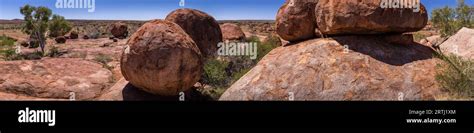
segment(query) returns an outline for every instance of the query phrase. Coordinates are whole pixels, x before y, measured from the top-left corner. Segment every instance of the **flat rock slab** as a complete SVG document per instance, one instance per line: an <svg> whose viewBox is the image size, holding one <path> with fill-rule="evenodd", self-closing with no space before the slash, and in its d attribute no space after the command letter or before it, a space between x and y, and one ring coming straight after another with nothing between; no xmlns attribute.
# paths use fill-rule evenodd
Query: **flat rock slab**
<svg viewBox="0 0 474 133"><path fill-rule="evenodd" d="M445 53L454 54L458 56L460 56L465 59L469 59L474 60L474 29L464 28L460 29L455 35L452 36L442 44L440 46L441 50Z"/></svg>
<svg viewBox="0 0 474 133"><path fill-rule="evenodd" d="M7 93L40 98L67 99L71 97L75 97L75 99L81 100L92 99L100 95L102 91L110 86L112 77L112 73L106 69L100 64L76 58L44 58L40 60L4 61L0 62L0 88L0 92L5 92Z"/></svg>

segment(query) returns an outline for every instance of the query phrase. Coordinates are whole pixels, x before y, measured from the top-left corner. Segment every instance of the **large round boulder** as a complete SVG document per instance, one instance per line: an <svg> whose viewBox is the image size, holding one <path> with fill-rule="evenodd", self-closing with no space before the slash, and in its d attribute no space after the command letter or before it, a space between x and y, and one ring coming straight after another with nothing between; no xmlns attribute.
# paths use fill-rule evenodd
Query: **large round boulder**
<svg viewBox="0 0 474 133"><path fill-rule="evenodd" d="M316 25L314 15L314 9L316 4L318 0L287 0L286 2L279 10L276 17L276 31L279 36L283 39L289 41L299 41L313 38L315 35L315 31Z"/></svg>
<svg viewBox="0 0 474 133"><path fill-rule="evenodd" d="M117 22L117 23L112 24L111 29L111 33L114 37L122 39L126 38L128 35L128 26L126 24L121 22Z"/></svg>
<svg viewBox="0 0 474 133"><path fill-rule="evenodd" d="M173 22L179 25L194 41L197 45L204 56L211 56L215 54L217 50L217 44L222 41L222 33L218 23L213 17L204 12L198 10L192 9L178 9L168 14L165 20Z"/></svg>
<svg viewBox="0 0 474 133"><path fill-rule="evenodd" d="M190 36L177 24L164 20L155 20L146 23L135 32L130 38L127 43L128 46L124 50L121 60L121 71L124 77L133 85L147 92L154 94L167 96L176 95L189 89L198 81L202 72L202 56L200 50Z"/></svg>
<svg viewBox="0 0 474 133"><path fill-rule="evenodd" d="M243 31L242 30L238 25L230 23L225 23L226 24L222 24L220 27L222 31L223 38L224 40L233 41L243 41L246 37Z"/></svg>

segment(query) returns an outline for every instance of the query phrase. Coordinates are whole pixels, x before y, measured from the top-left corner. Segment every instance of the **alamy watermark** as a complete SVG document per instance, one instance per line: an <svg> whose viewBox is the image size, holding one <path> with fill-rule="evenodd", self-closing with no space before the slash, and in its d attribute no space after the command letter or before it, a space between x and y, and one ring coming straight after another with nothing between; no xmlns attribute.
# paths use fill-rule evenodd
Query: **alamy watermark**
<svg viewBox="0 0 474 133"><path fill-rule="evenodd" d="M420 0L382 0L380 4L380 7L383 8L406 8L413 9L413 12L418 12L422 9L420 9L421 4Z"/></svg>
<svg viewBox="0 0 474 133"><path fill-rule="evenodd" d="M19 110L18 113L18 122L21 123L47 123L48 126L55 126L55 110L32 110L28 108L30 107L27 107L23 110Z"/></svg>
<svg viewBox="0 0 474 133"><path fill-rule="evenodd" d="M57 0L55 4L55 7L58 8L72 8L70 9L77 8L81 8L88 9L88 12L94 12L95 10L95 0Z"/></svg>
<svg viewBox="0 0 474 133"><path fill-rule="evenodd" d="M226 43L220 42L222 43L218 43L218 49L217 54L220 56L248 56L253 60L257 58L257 43L255 42L234 42Z"/></svg>

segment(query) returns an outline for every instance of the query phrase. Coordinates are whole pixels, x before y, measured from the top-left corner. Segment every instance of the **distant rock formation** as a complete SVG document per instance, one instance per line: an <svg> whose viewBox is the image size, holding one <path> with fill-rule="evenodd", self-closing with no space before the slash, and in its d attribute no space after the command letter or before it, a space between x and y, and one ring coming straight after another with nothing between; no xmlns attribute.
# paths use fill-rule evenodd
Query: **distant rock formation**
<svg viewBox="0 0 474 133"><path fill-rule="evenodd" d="M111 31L110 31L113 36L117 38L122 39L126 38L128 35L128 27L125 23L119 22L112 24L111 27Z"/></svg>
<svg viewBox="0 0 474 133"><path fill-rule="evenodd" d="M217 52L217 44L222 41L222 33L218 23L213 17L204 12L198 10L192 9L188 9L179 9L174 11L167 15L166 20L178 24L187 34L191 36L191 37L197 45L204 56L206 57L215 55Z"/></svg>
<svg viewBox="0 0 474 133"><path fill-rule="evenodd" d="M230 23L227 23L220 25L221 31L222 29L223 40L226 41L244 41L246 37L244 33L240 27L238 25Z"/></svg>

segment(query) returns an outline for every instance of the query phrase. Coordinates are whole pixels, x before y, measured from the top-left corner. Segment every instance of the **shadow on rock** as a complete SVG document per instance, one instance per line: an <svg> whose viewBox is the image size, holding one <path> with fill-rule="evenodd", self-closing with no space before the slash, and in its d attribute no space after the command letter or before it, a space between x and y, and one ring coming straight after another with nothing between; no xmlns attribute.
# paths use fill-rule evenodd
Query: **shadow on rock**
<svg viewBox="0 0 474 133"><path fill-rule="evenodd" d="M388 43L384 41L377 36L342 36L338 37L333 37L333 39L337 41L340 45L347 46L351 50L370 56L375 59L388 64L392 65L401 66L408 63L420 60L430 59L433 58L434 51L430 47L414 42L408 45L400 45Z"/></svg>
<svg viewBox="0 0 474 133"><path fill-rule="evenodd" d="M162 96L151 94L141 90L138 88L129 83L123 88L122 93L124 102L125 101L179 101L180 96ZM203 95L198 91L195 89L190 89L189 91L185 92L184 100L187 101L211 101L212 99L211 97L204 95Z"/></svg>

